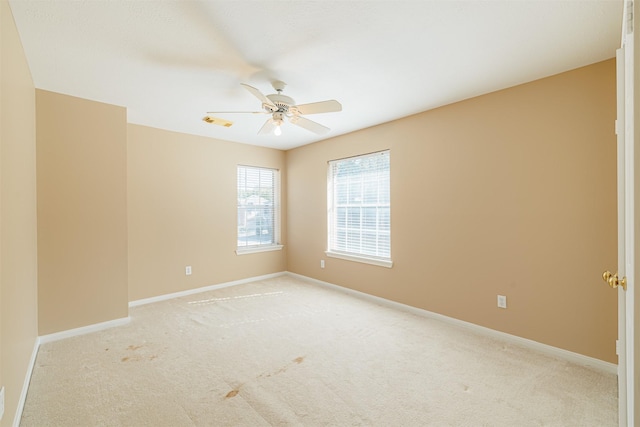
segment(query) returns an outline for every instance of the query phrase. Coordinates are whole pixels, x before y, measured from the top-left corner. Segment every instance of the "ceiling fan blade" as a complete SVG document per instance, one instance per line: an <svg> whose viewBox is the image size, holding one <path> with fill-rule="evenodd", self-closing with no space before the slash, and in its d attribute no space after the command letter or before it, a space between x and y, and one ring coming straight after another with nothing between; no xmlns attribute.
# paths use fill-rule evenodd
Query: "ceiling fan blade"
<svg viewBox="0 0 640 427"><path fill-rule="evenodd" d="M290 118L290 122L295 125L299 126L316 134L321 135L328 133L331 129L318 123L305 118L300 116L294 116Z"/></svg>
<svg viewBox="0 0 640 427"><path fill-rule="evenodd" d="M246 84L242 83L241 84L242 86L262 102L262 104L265 104L275 108L277 111L277 108L273 102L268 98L259 90L258 89Z"/></svg>
<svg viewBox="0 0 640 427"><path fill-rule="evenodd" d="M342 111L342 105L338 101L334 100L328 100L319 102L304 104L295 106L294 109L300 114L306 115L307 114L313 114L333 112L337 112Z"/></svg>
<svg viewBox="0 0 640 427"><path fill-rule="evenodd" d="M271 118L266 121L259 131L258 134L269 134L273 132L276 125L275 124Z"/></svg>

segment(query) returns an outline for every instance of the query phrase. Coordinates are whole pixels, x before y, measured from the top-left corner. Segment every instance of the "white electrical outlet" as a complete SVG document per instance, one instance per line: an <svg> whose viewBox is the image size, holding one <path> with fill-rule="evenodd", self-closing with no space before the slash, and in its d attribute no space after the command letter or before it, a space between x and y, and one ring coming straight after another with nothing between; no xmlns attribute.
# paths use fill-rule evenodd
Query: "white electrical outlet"
<svg viewBox="0 0 640 427"><path fill-rule="evenodd" d="M190 266L186 266L185 270L185 274L187 275L191 275L192 273L192 267Z"/></svg>
<svg viewBox="0 0 640 427"><path fill-rule="evenodd" d="M325 260L320 260L320 266L323 270L325 267Z"/></svg>
<svg viewBox="0 0 640 427"><path fill-rule="evenodd" d="M503 308L506 309L507 307L507 297L502 295L498 295L497 298L497 305L499 308Z"/></svg>
<svg viewBox="0 0 640 427"><path fill-rule="evenodd" d="M0 390L0 420L2 419L4 414L5 398L5 387L3 386Z"/></svg>

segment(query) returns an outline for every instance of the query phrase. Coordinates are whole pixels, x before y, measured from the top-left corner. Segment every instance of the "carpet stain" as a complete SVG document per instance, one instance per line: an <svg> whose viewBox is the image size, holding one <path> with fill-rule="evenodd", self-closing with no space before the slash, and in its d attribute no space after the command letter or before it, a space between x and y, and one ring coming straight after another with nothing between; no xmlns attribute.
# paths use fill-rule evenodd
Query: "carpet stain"
<svg viewBox="0 0 640 427"><path fill-rule="evenodd" d="M137 350L143 347L143 345L134 346L136 345L131 345L126 349L133 351Z"/></svg>
<svg viewBox="0 0 640 427"><path fill-rule="evenodd" d="M126 356L121 359L121 362L137 362L145 360L147 360L151 361L159 357L156 355L152 355L147 358L139 355L134 355L132 356Z"/></svg>
<svg viewBox="0 0 640 427"><path fill-rule="evenodd" d="M227 393L227 396L226 394L225 399L227 399L235 397L239 392L239 390L235 389Z"/></svg>
<svg viewBox="0 0 640 427"><path fill-rule="evenodd" d="M464 390L465 392L469 391L469 386L465 385L464 388Z"/></svg>
<svg viewBox="0 0 640 427"><path fill-rule="evenodd" d="M264 373L257 376L257 378L268 378L285 372L293 365L290 363L275 371L268 373ZM296 364L301 364L304 360L305 356L300 356L296 358L291 361Z"/></svg>

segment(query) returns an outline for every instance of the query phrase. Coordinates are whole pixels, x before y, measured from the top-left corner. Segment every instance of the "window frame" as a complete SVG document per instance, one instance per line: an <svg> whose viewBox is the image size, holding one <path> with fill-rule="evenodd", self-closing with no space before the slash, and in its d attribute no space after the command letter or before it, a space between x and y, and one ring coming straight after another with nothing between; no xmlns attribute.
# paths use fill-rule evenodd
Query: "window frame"
<svg viewBox="0 0 640 427"><path fill-rule="evenodd" d="M270 251L282 250L283 246L281 242L281 193L280 170L276 168L239 164L236 168L236 255L242 255ZM256 244L241 246L239 245L240 233L240 210L242 207L240 201L240 187L239 182L241 169L248 170L268 171L273 173L272 179L273 203L272 211L273 213L273 220L272 243Z"/></svg>
<svg viewBox="0 0 640 427"><path fill-rule="evenodd" d="M390 268L393 266L391 247L391 196L390 173L390 149L332 160L328 161L327 178L327 249L325 253L328 257L337 258L345 260L364 263ZM389 242L389 256L377 256L355 251L339 250L334 247L334 241L338 238L334 235L337 229L338 215L337 210L340 206L337 202L336 190L337 184L334 175L334 166L340 162L361 158L365 158L380 155L387 155L389 160L388 193L388 203L381 203L378 201L375 205L376 210L385 207L389 209L389 230L388 234ZM377 240L380 234L379 216L376 216L376 225L375 232ZM362 201L361 209L373 206L366 206ZM341 207L347 207L343 203ZM379 179L375 182L379 183Z"/></svg>

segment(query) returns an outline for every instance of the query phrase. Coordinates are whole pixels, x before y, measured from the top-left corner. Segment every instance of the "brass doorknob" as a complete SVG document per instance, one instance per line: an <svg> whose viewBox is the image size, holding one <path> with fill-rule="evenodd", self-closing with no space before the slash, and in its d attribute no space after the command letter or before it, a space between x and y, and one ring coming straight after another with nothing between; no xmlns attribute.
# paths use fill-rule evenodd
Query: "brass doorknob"
<svg viewBox="0 0 640 427"><path fill-rule="evenodd" d="M614 289L620 286L626 291L626 277L621 278L620 280L617 273L614 274L609 271L605 271L602 276L603 280L612 288Z"/></svg>

